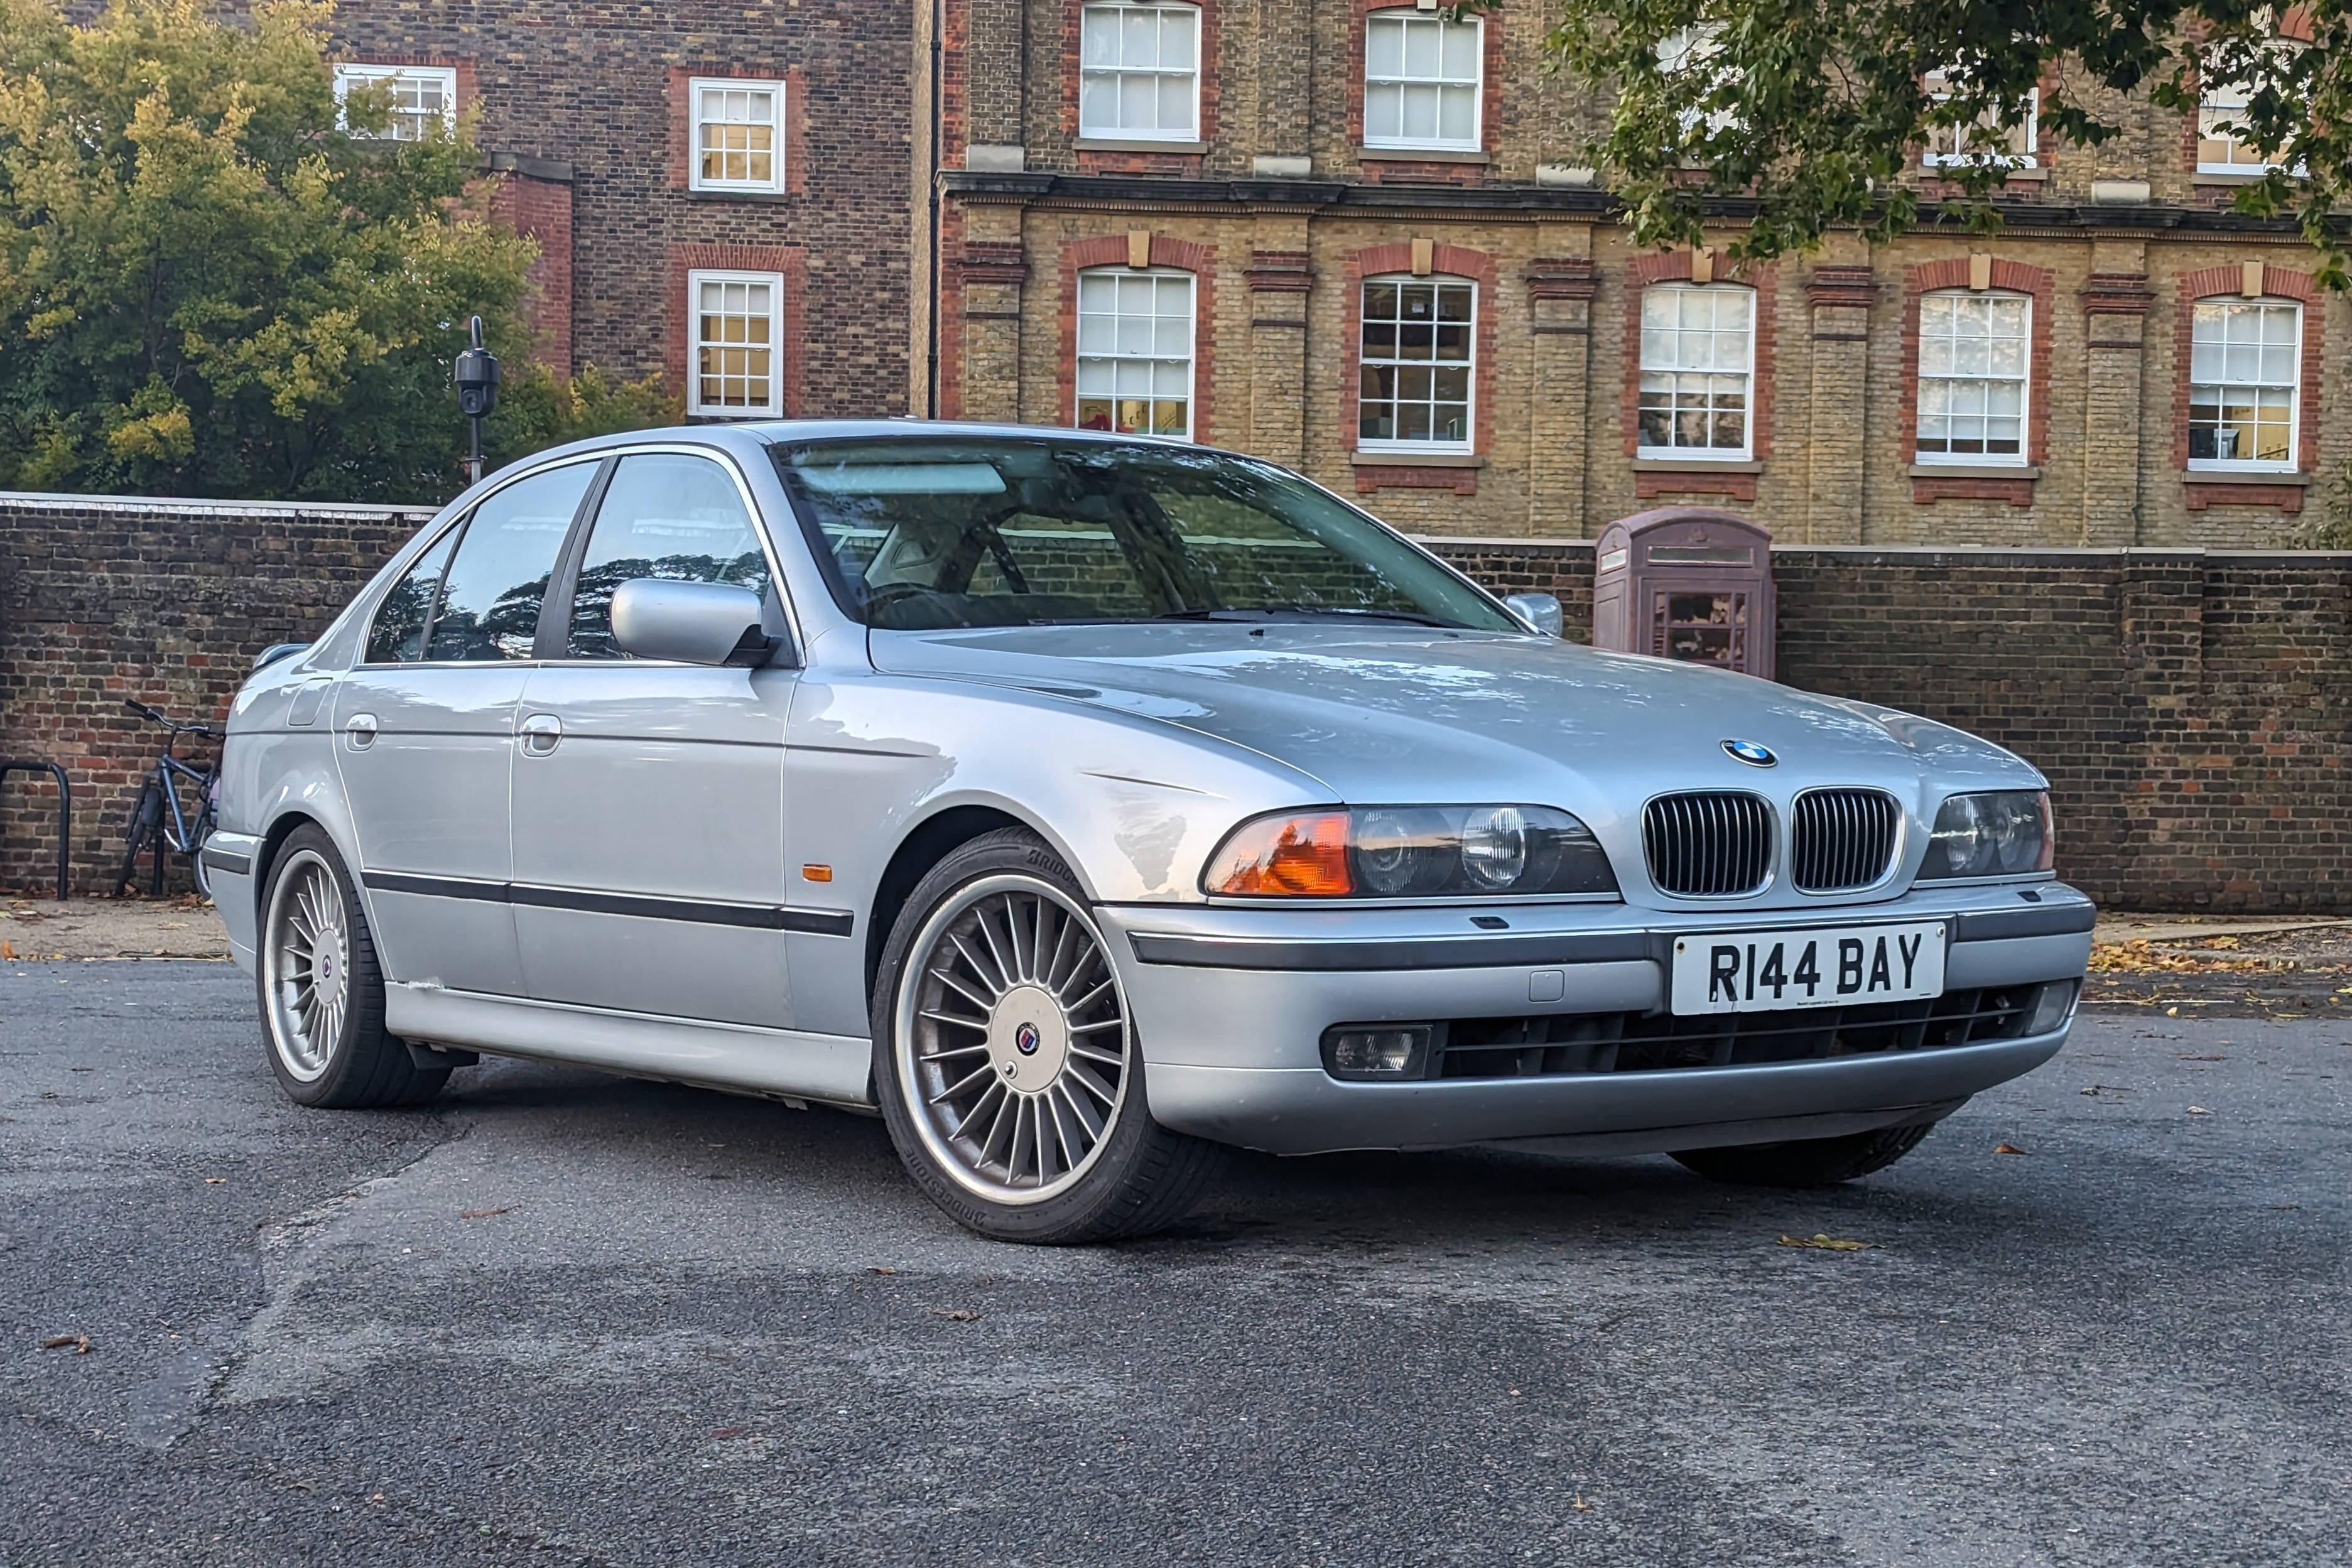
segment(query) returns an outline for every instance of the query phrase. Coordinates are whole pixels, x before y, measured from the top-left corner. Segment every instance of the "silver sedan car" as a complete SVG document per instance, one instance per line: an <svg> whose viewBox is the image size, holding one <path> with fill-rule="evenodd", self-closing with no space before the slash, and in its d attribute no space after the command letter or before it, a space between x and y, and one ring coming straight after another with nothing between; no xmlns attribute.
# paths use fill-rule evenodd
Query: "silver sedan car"
<svg viewBox="0 0 2352 1568"><path fill-rule="evenodd" d="M270 1065L294 1100L338 1108L419 1103L485 1051L880 1114L916 1182L958 1222L1003 1239L1068 1243L1143 1232L1181 1215L1230 1145L1287 1154L1486 1144L1571 1153L1667 1153L1708 1177L1790 1186L1847 1180L1890 1164L1969 1097L2047 1061L2066 1039L2090 946L2091 903L2054 879L2045 779L2016 756L1935 722L1712 670L1563 643L1554 601L1500 601L1340 498L1267 463L1183 444L1035 429L870 422L700 427L602 439L546 453L476 486L422 530L317 642L264 663L234 702L217 831L203 851L238 961L254 973Z"/></svg>

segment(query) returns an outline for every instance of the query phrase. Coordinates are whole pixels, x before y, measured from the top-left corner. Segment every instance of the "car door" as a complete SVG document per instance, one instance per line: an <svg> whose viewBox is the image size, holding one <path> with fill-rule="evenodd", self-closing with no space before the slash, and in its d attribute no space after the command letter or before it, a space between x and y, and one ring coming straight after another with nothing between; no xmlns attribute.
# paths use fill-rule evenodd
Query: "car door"
<svg viewBox="0 0 2352 1568"><path fill-rule="evenodd" d="M338 683L336 758L352 816L380 957L391 979L504 995L521 995L520 967L506 889L511 875L509 800L516 707L531 668L548 584L600 465L593 459L547 469L495 490L421 558L376 610L362 661Z"/></svg>
<svg viewBox="0 0 2352 1568"><path fill-rule="evenodd" d="M762 593L773 631L783 629L780 590L745 488L727 462L703 452L634 451L620 457L566 578L572 583L562 656L533 671L524 693L513 780L515 921L527 993L540 1000L781 1028L792 1022L785 964L782 775L784 724L798 673L788 657L769 669L718 668L631 658L614 643L609 612L614 590L633 578L734 582Z"/></svg>

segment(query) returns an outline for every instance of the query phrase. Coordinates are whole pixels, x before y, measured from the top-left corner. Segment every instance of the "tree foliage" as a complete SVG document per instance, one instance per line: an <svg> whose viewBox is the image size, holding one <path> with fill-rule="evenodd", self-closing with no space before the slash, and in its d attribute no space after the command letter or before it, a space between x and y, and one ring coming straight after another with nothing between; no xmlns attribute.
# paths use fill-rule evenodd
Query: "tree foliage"
<svg viewBox="0 0 2352 1568"><path fill-rule="evenodd" d="M486 317L493 347L519 371L530 347L520 317L533 245L490 222L474 151L457 129L409 141L374 136L391 122L383 90L355 89L340 115L325 49L329 6L309 0L263 0L244 23L220 21L198 0L117 0L91 24L74 25L53 0L0 0L0 486L268 497L417 500L446 496L459 484L463 433L449 380L469 315ZM506 450L668 410L651 386L581 388L510 370L514 393L492 436Z"/></svg>
<svg viewBox="0 0 2352 1568"><path fill-rule="evenodd" d="M2336 216L2352 187L2352 0L2320 0L2291 10L2239 0L1548 0L1547 55L1580 82L1615 84L1613 106L1588 152L1643 245L1698 245L1703 214L1728 210L1748 223L1732 253L1759 258L1814 248L1828 230L1851 227L1879 242L1930 219L1995 229L2008 165L1990 129L2018 124L2037 108L2042 138L2094 146L2126 133L2133 94L2179 112L2195 112L2200 82L2239 85L2249 100L2233 120L2236 137L2267 156L2272 172L2237 192L2238 210L2253 216L2293 216L2323 254L2326 282L2346 287L2344 240ZM1914 176L1924 147L1947 144L1957 128L1979 154L1941 171L1958 195L1924 210ZM1494 9L1501 0L1469 0L1461 10Z"/></svg>

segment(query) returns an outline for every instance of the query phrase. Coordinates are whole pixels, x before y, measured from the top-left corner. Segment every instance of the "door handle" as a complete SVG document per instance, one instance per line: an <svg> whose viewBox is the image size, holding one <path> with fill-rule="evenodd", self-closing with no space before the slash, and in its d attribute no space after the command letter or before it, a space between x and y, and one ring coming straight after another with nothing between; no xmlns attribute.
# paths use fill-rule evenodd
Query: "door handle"
<svg viewBox="0 0 2352 1568"><path fill-rule="evenodd" d="M531 716L524 720L520 727L523 749L528 755L542 757L551 754L561 742L562 728L560 718L553 715L541 714Z"/></svg>
<svg viewBox="0 0 2352 1568"><path fill-rule="evenodd" d="M354 750L363 750L373 743L377 736L378 723L376 716L368 713L353 714L346 722L345 727L349 747Z"/></svg>

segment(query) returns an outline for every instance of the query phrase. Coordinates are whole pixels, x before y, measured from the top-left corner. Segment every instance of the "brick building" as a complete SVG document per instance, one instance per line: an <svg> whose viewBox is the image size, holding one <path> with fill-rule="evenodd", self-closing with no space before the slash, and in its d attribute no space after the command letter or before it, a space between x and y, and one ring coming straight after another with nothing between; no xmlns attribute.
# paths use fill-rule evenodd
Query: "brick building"
<svg viewBox="0 0 2352 1568"><path fill-rule="evenodd" d="M390 134L413 136L432 117L464 113L499 182L495 207L542 246L533 277L540 357L565 372L588 363L625 380L661 371L698 418L893 413L907 408L910 371L909 267L916 27L909 5L824 0L678 1L658 6L479 0L342 0L333 17L339 88L380 83L395 106Z"/></svg>
<svg viewBox="0 0 2352 1568"><path fill-rule="evenodd" d="M1463 22L1403 0L941 0L935 406L942 414L1173 431L1294 465L1416 532L1591 537L1604 521L1663 498L1734 506L1791 543L2247 546L2278 541L2352 452L2347 306L2313 287L2313 257L2294 234L2227 211L2250 154L2225 136L2227 98L2200 117L2135 106L2125 134L2095 150L2014 136L2005 230L1995 238L1924 232L1874 251L1847 235L1818 255L1740 271L1721 252L1637 253L1576 157L1598 109L1590 93L1540 69L1538 16L1513 8ZM1923 150L1916 177L1933 189L1939 154Z"/></svg>

